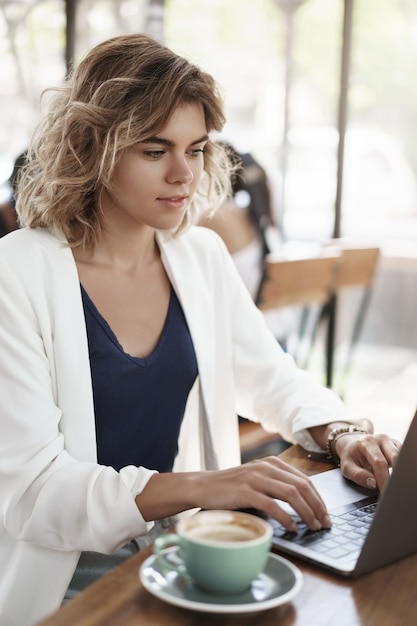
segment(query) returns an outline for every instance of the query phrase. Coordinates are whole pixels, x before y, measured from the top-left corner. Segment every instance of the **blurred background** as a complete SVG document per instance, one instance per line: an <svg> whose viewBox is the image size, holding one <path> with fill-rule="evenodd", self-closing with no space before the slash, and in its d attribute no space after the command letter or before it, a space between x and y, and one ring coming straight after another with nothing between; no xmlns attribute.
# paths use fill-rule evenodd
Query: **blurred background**
<svg viewBox="0 0 417 626"><path fill-rule="evenodd" d="M377 415L382 421L394 414L407 416L415 406L417 338L416 318L417 286L417 92L414 81L414 69L417 65L417 2L409 0L212 0L0 0L0 203L10 195L9 179L15 158L26 148L41 110L40 95L44 88L62 83L71 67L97 42L117 34L140 31L152 34L214 75L223 90L228 121L222 137L242 152L250 152L267 172L271 185L274 216L285 241L316 243L334 236L378 243L382 252L371 299L345 395L349 404ZM320 355L310 368L320 376ZM339 330L338 348L343 344L343 330ZM341 316L349 316L349 306ZM394 388L386 382L397 381Z"/></svg>

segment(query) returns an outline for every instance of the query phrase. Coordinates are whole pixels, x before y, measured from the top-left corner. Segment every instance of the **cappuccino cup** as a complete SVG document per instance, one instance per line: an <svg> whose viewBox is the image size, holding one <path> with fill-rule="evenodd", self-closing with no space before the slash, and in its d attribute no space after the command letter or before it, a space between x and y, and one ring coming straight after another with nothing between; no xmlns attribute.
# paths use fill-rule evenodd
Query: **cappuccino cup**
<svg viewBox="0 0 417 626"><path fill-rule="evenodd" d="M252 582L263 570L270 550L272 533L272 526L259 517L246 513L235 511L207 510L201 511L190 517L184 518L177 523L175 532L159 537L154 543L154 553L158 555L159 562L166 568L173 570L206 591L226 594L242 592L249 588ZM176 553L165 549L169 546L178 546Z"/></svg>

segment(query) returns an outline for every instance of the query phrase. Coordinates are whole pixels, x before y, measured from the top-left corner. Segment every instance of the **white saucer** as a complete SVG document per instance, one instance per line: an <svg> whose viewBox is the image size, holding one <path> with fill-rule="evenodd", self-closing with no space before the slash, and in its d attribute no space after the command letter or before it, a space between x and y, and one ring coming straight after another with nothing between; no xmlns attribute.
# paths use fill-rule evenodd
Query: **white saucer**
<svg viewBox="0 0 417 626"><path fill-rule="evenodd" d="M300 591L303 581L301 571L286 559L271 553L264 570L253 582L250 589L238 594L225 594L206 592L188 582L176 572L168 569L160 563L157 556L153 555L146 559L139 570L139 577L144 587L153 595L168 603L188 609L211 613L241 613L261 611L286 603ZM170 547L164 551L169 558L169 552L175 553L179 547Z"/></svg>

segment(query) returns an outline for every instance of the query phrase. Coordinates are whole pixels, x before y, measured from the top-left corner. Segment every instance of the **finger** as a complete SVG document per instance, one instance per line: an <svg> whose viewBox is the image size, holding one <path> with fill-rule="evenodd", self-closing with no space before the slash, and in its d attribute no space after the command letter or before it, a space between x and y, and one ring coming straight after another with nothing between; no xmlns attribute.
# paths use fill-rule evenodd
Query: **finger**
<svg viewBox="0 0 417 626"><path fill-rule="evenodd" d="M258 509L270 517L276 520L290 532L297 532L298 528L298 523L301 517L294 508L290 506L283 508L285 503L279 499L272 498L264 494L259 493L255 493L252 500L254 508ZM313 524L308 525L306 519L302 520L313 530L318 530L321 528L328 527L321 524L317 521Z"/></svg>
<svg viewBox="0 0 417 626"><path fill-rule="evenodd" d="M325 505L321 497L309 479L301 472L275 457L266 457L266 458L246 464L238 470L232 470L234 477L233 482L235 501L240 506L251 506L257 508L274 517L290 530L294 524L288 513L282 511L276 500L287 502L312 530L330 526L330 522Z"/></svg>
<svg viewBox="0 0 417 626"><path fill-rule="evenodd" d="M280 505L275 500L280 500L289 504L308 526L312 530L317 530L324 527L330 527L331 524L326 507L321 497L309 479L304 475L298 476L284 470L277 470L275 477L268 477L264 485L267 494L274 499L275 503L272 508ZM286 517L286 523L290 519Z"/></svg>
<svg viewBox="0 0 417 626"><path fill-rule="evenodd" d="M344 476L349 479L364 487L372 489L382 489L389 477L390 473L390 467L396 462L401 444L397 440L393 440L386 435L364 437L356 440L350 449L348 455L344 455L342 470Z"/></svg>
<svg viewBox="0 0 417 626"><path fill-rule="evenodd" d="M280 469L284 470L289 473L302 478L306 478L306 474L305 474L293 466L287 463L278 457L276 456L268 456L246 463L245 466L247 467L251 465L255 465L260 463L264 464L265 463L269 464L273 468Z"/></svg>
<svg viewBox="0 0 417 626"><path fill-rule="evenodd" d="M302 478L294 477L294 484L290 483L286 483L282 489L283 493L282 499L292 507L312 530L317 530L324 527L329 528L331 525L330 519L325 504L317 490L309 479L304 476Z"/></svg>
<svg viewBox="0 0 417 626"><path fill-rule="evenodd" d="M390 476L390 468L396 463L401 445L397 440L393 440L386 435L376 435L370 445L366 447L365 453L365 457L371 471L375 478L377 487L381 490Z"/></svg>
<svg viewBox="0 0 417 626"><path fill-rule="evenodd" d="M390 466L393 467L397 461L400 450L402 446L401 442L395 439L387 438L388 439L383 438L381 445L382 451Z"/></svg>
<svg viewBox="0 0 417 626"><path fill-rule="evenodd" d="M349 480L362 487L372 490L376 490L378 487L377 481L372 471L363 468L359 466L352 462L346 462L341 469L344 477Z"/></svg>
<svg viewBox="0 0 417 626"><path fill-rule="evenodd" d="M290 532L297 532L299 517L295 511L291 512L282 508L279 503L280 501L269 497L263 494L256 494L256 495L253 501L255 508L261 511L271 518L277 521Z"/></svg>

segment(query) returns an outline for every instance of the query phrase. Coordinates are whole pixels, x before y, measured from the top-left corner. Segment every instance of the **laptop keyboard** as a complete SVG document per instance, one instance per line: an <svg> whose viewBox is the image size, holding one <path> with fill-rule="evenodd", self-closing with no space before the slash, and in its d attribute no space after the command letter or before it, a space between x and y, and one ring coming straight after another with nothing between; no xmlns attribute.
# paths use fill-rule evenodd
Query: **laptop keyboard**
<svg viewBox="0 0 417 626"><path fill-rule="evenodd" d="M374 502L355 509L330 515L332 523L331 529L324 529L317 531L311 531L300 518L296 518L298 529L296 533L287 531L278 521L270 520L274 529L274 535L306 547L319 553L325 553L327 557L337 558L353 557L359 555L378 503Z"/></svg>

